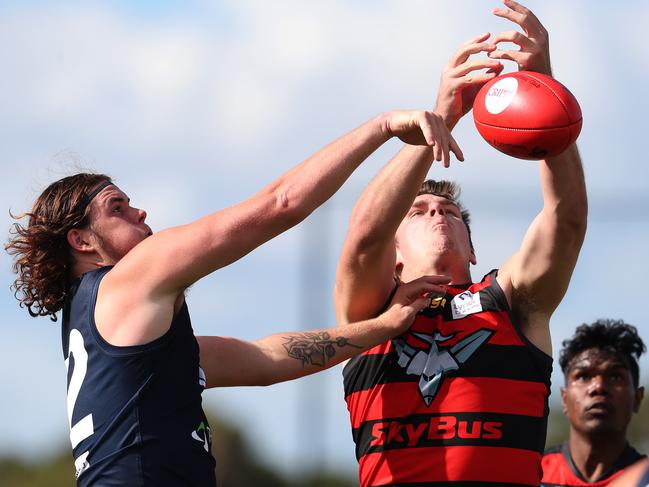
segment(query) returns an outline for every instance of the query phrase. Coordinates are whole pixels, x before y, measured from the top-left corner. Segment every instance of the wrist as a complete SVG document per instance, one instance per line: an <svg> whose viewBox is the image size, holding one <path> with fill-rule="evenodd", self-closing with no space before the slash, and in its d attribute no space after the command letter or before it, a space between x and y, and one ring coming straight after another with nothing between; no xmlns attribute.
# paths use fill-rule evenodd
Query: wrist
<svg viewBox="0 0 649 487"><path fill-rule="evenodd" d="M407 327L403 324L407 321L407 317L402 314L403 311L397 307L392 306L378 317L381 328L385 332L386 336L385 339L390 339L401 334Z"/></svg>
<svg viewBox="0 0 649 487"><path fill-rule="evenodd" d="M443 120L447 128L451 131L459 121L459 117L454 113L451 105L440 103L439 100L436 106L433 111L440 116Z"/></svg>
<svg viewBox="0 0 649 487"><path fill-rule="evenodd" d="M389 112L384 112L375 117L374 122L377 126L380 133L381 138L382 142L386 142L394 136L391 130L389 122L390 116Z"/></svg>

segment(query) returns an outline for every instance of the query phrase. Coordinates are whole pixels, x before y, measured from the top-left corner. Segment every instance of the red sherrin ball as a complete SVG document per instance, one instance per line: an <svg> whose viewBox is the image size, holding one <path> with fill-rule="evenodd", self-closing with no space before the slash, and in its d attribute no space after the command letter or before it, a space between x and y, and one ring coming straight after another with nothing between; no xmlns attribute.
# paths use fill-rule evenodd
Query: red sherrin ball
<svg viewBox="0 0 649 487"><path fill-rule="evenodd" d="M560 154L578 138L582 125L582 115L580 107L576 99L566 87L551 77L536 72L520 71L499 76L485 84L476 96L473 107L474 122L481 136L492 146L505 154L522 159L537 160Z"/></svg>

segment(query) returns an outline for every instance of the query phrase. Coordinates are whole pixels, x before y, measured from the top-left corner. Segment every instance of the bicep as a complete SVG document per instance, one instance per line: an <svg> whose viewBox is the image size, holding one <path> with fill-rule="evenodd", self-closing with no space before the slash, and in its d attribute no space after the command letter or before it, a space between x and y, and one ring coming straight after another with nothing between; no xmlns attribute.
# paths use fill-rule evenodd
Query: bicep
<svg viewBox="0 0 649 487"><path fill-rule="evenodd" d="M235 206L216 212L189 224L165 230L146 239L128 253L115 267L116 274L124 275L127 282L135 282L153 294L175 294L208 274L241 258L263 243L280 233L291 224L281 211L271 195L260 194Z"/></svg>
<svg viewBox="0 0 649 487"><path fill-rule="evenodd" d="M515 302L517 296L526 297L524 305L530 308L527 312L536 312L551 314L564 296L574 269L584 236L582 227L571 222L562 221L551 209L544 209L533 221L525 234L519 251L506 262L499 273L499 279L506 281L505 287L511 287L509 295L513 305L522 304Z"/></svg>
<svg viewBox="0 0 649 487"><path fill-rule="evenodd" d="M338 264L335 289L335 304L338 323L345 324L372 318L379 314L389 297L394 286L396 255L395 244L391 241L383 245L361 250L347 242L344 247Z"/></svg>

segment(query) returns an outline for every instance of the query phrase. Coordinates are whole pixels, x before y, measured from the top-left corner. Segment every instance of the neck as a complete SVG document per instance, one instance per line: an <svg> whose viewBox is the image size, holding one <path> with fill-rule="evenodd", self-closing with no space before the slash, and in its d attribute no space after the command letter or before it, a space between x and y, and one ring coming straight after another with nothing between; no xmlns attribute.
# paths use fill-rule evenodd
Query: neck
<svg viewBox="0 0 649 487"><path fill-rule="evenodd" d="M449 276L451 280L450 284L463 284L472 282L471 274L468 265L464 262L460 263L439 259L433 262L429 262L424 265L404 265L401 274L401 281L408 282L425 275L432 275Z"/></svg>
<svg viewBox="0 0 649 487"><path fill-rule="evenodd" d="M73 267L72 278L75 279L87 272L106 266L115 264L115 262L109 262L96 253L91 254L75 255Z"/></svg>
<svg viewBox="0 0 649 487"><path fill-rule="evenodd" d="M569 444L570 453L575 466L579 471L585 480L591 482L595 481L612 468L623 452L627 442L625 432L596 435L584 435L571 428Z"/></svg>

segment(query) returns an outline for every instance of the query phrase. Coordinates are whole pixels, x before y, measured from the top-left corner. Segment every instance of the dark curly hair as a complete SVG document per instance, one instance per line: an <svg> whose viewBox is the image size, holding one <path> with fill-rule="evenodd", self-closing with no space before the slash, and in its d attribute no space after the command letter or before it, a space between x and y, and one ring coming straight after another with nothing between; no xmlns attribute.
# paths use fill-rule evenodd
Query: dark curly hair
<svg viewBox="0 0 649 487"><path fill-rule="evenodd" d="M473 245L471 237L470 220L470 213L462 204L459 198L461 190L457 183L445 180L436 181L431 179L428 179L423 182L417 194L417 196L424 194L429 194L442 197L447 199L457 206L460 211L462 219L467 230L471 247L473 250Z"/></svg>
<svg viewBox="0 0 649 487"><path fill-rule="evenodd" d="M593 348L600 349L621 359L628 367L632 377L635 388L639 386L639 369L637 361L646 350L646 346L638 334L636 327L626 323L622 320L600 319L591 324L582 324L577 328L573 337L563 341L559 361L561 368L566 377L575 357L584 351Z"/></svg>
<svg viewBox="0 0 649 487"><path fill-rule="evenodd" d="M15 258L13 270L17 275L12 287L21 307L26 307L31 316L49 316L53 322L57 320L56 313L63 307L67 289L71 281L72 257L67 240L67 232L73 228L85 228L90 224L88 198L94 188L106 181L112 182L108 176L102 174L80 173L59 180L49 185L37 199L31 211L15 216L10 211L10 215L15 221L28 217L27 227L15 222L10 231L10 238L4 249Z"/></svg>

